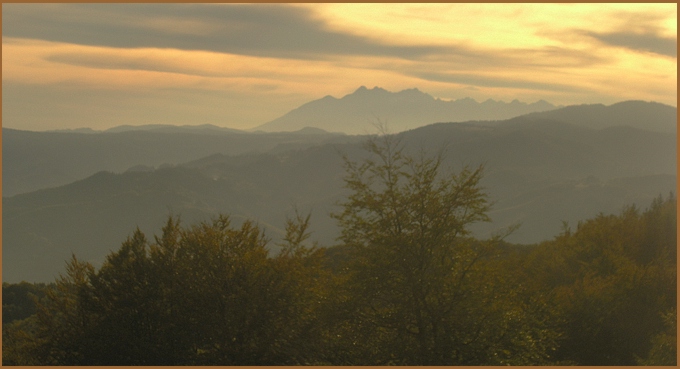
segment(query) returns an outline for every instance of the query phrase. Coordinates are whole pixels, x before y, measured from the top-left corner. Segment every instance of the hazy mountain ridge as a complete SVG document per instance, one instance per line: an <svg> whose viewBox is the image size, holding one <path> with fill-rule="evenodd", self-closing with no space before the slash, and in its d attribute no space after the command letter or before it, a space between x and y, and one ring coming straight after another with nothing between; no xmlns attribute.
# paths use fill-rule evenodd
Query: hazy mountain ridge
<svg viewBox="0 0 680 369"><path fill-rule="evenodd" d="M575 105L564 107L550 111L530 113L524 117L532 119L553 119L595 129L619 126L626 126L658 132L677 133L677 108L656 102L649 102L634 100L621 102L607 106L600 104L593 104Z"/></svg>
<svg viewBox="0 0 680 369"><path fill-rule="evenodd" d="M168 214L180 215L186 223L204 220L220 212L230 214L236 219L253 218L265 226L270 237L277 238L286 217L296 205L303 211L312 211L312 237L325 245L333 244L338 229L328 214L338 209L333 205L344 197L341 153L357 160L364 156L358 136L341 136L343 140L296 146L288 150L243 154L214 153L179 164L117 174L102 172L65 186L3 198L5 279L50 280L63 266L71 251L97 264L110 249L114 249L138 226L149 234L157 233ZM555 119L529 117L493 122L439 123L400 133L399 137L409 149L425 148L431 151L444 147L447 167L457 171L464 165L486 164L486 173L482 183L494 204L490 214L494 222L476 225L473 229L476 235L484 237L503 227L519 222L523 225L509 240L513 242L535 242L555 236L564 220L572 224L600 213L618 212L623 205L633 203L645 207L653 197L676 188L676 135L622 126L593 129Z"/></svg>
<svg viewBox="0 0 680 369"><path fill-rule="evenodd" d="M151 124L146 125L121 125L102 130L96 130L88 127L72 129L65 129L49 130L44 132L69 133L83 133L87 134L108 133L116 133L134 131L146 131L170 133L184 133L207 134L218 134L223 133L227 134L238 133L243 134L262 133L264 132L254 132L226 127L222 127L211 124L195 125L187 125ZM311 127L304 127L299 130L285 133L310 134L328 134L332 133L319 128Z"/></svg>
<svg viewBox="0 0 680 369"><path fill-rule="evenodd" d="M374 132L373 124L379 121L387 123L391 132L399 132L437 122L459 122L477 120L494 120L505 119L533 112L555 109L555 106L543 100L529 104L514 100L509 103L489 99L480 103L470 98L448 101L437 99L415 88L396 92L390 92L378 87L371 89L362 86L354 92L339 99L331 96L309 102L280 117L255 128L257 130L272 132L279 131L294 131L306 126L319 128L332 132L344 132L350 134L369 134Z"/></svg>
<svg viewBox="0 0 680 369"><path fill-rule="evenodd" d="M193 126L189 125L178 126L170 125L153 124L155 125L143 125L139 126L123 125L110 128L104 131L105 132L115 133L115 132L138 131L142 130L146 131L167 132L209 133L245 133L245 131L224 127L220 127L211 124L197 125Z"/></svg>
<svg viewBox="0 0 680 369"><path fill-rule="evenodd" d="M89 176L99 171L121 172L138 165L158 167L164 164L178 164L216 153L235 155L251 152L283 151L328 142L350 140L355 138L323 132L317 129L310 129L293 132L259 134L225 131L215 135L214 130L194 130L190 127L181 127L174 131L166 127L157 129L146 125L146 129L132 130L126 128L115 128L121 132L78 133L74 132L35 132L2 128L3 138L3 197L66 184Z"/></svg>

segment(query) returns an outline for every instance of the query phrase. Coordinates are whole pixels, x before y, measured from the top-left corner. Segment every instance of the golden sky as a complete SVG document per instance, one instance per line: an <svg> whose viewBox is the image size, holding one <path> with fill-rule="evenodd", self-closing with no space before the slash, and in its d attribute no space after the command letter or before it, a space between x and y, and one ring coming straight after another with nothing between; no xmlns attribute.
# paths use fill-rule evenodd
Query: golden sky
<svg viewBox="0 0 680 369"><path fill-rule="evenodd" d="M3 127L36 130L88 127L102 129L124 124L206 124L245 129L268 122L309 101L328 95L342 97L363 85L397 91L414 87L444 100L471 97L478 101L493 100L534 102L543 99L555 104L610 103L635 99L677 105L677 4L225 4L2 4L3 36L2 53Z"/></svg>

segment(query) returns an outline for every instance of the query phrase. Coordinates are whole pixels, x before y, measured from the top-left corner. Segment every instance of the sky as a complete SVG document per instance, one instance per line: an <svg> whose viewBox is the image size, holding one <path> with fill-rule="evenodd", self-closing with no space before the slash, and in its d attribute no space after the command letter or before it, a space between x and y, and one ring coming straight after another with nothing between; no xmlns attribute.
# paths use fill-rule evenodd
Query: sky
<svg viewBox="0 0 680 369"><path fill-rule="evenodd" d="M379 87L395 92L415 87L443 101L470 97L478 101L492 100L534 102L542 99L557 105L601 103L607 105L626 100L646 100L677 106L677 4L380 4L2 4L2 127L39 131L81 128L105 129L120 125L164 124L183 125L209 124L247 130L274 119L307 102L329 95L340 98L362 86Z"/></svg>

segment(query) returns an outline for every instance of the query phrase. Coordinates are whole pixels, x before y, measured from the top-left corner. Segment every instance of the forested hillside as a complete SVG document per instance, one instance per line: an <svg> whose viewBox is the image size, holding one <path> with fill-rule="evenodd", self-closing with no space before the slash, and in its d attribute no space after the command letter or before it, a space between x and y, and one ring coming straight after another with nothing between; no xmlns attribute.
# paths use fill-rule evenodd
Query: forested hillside
<svg viewBox="0 0 680 369"><path fill-rule="evenodd" d="M2 293L20 297L3 300L3 365L676 365L676 279L677 198L659 196L644 210L631 205L617 214L602 214L574 224L564 224L560 235L536 245L515 245L503 240L513 229L485 239L471 237L470 226L488 220L489 197L480 185L485 166L469 165L455 171L447 170L441 155L410 154L394 136L380 136L367 143L368 156L357 159L345 154L342 180L346 191L334 216L341 229L340 244L325 249L310 240L310 217L300 212L290 213L277 255L269 252L271 242L256 223L249 221L234 223L226 214L205 222L186 224L168 217L161 233L152 237L131 228L129 237L97 268L75 254L60 278L50 285L4 284ZM34 294L34 305L25 306L28 291ZM27 315L12 313L16 309L29 311Z"/></svg>

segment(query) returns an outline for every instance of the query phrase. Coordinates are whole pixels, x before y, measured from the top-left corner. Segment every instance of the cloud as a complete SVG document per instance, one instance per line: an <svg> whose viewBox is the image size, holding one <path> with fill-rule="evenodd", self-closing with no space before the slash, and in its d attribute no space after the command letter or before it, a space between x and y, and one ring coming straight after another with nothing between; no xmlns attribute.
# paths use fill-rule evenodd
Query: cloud
<svg viewBox="0 0 680 369"><path fill-rule="evenodd" d="M84 90L56 84L40 85L15 83L3 81L3 127L34 130L88 127L96 129L104 129L123 124L137 125L150 124L171 124L175 125L212 124L234 128L247 129L278 117L306 101L292 101L283 98L271 99L264 104L250 94L246 94L243 89L233 92L221 90L214 91L202 89L170 88L164 89L162 94L151 94L142 89L120 90L116 89L98 90ZM257 87L267 89L266 84Z"/></svg>
<svg viewBox="0 0 680 369"><path fill-rule="evenodd" d="M326 95L341 96L361 85L378 86L394 91L414 87L439 93L439 97L459 98L471 95L477 99L543 99L562 104L589 101L615 101L632 98L673 103L677 98L677 75L675 35L673 12L656 9L632 12L622 4L623 14L607 6L591 8L538 8L520 15L501 7L407 5L403 7L377 5L364 7L273 4L18 4L3 4L3 114L20 126L22 115L33 115L32 122L87 125L97 120L96 107L115 106L101 114L111 118L105 124L114 124L114 120L178 122L186 117L180 107L193 114L206 109L206 118L215 125L228 117L234 126L258 125L308 101ZM639 51L634 53L612 52L611 46ZM40 117L26 109L39 106ZM77 110L78 103L89 108L82 114ZM173 106L167 113L163 107L163 101Z"/></svg>
<svg viewBox="0 0 680 369"><path fill-rule="evenodd" d="M649 52L670 57L677 57L677 38L666 37L653 33L638 33L623 31L619 32L600 33L592 32L585 32L585 34L601 42L612 46L621 47L636 51Z"/></svg>
<svg viewBox="0 0 680 369"><path fill-rule="evenodd" d="M390 44L366 37L332 30L308 8L277 4L237 5L161 4L4 4L3 9L3 35L9 37L37 39L86 45L122 48L136 48L145 47L208 51L256 56L308 59L324 58L334 55L360 55L389 56L410 59L416 59L430 55L465 51L453 48L433 45L400 45Z"/></svg>
<svg viewBox="0 0 680 369"><path fill-rule="evenodd" d="M636 12L620 11L609 14L603 22L610 29L603 29L598 31L581 29L575 30L576 34L597 40L601 44L628 49L633 51L650 53L673 58L677 58L677 37L674 30L668 26L668 22L678 23L673 18L673 14L657 10L653 11L640 11Z"/></svg>
<svg viewBox="0 0 680 369"><path fill-rule="evenodd" d="M160 50L147 51L148 49L127 50L123 52L110 49L103 50L99 49L95 51L80 51L58 52L43 57L45 61L58 63L81 67L109 70L131 70L172 73L208 77L226 77L235 75L233 68L218 70L214 68L205 67L207 63L196 65L196 61L200 56L189 59L172 51L164 52ZM204 56L203 62L215 56L214 55ZM144 51L138 54L137 50Z"/></svg>
<svg viewBox="0 0 680 369"><path fill-rule="evenodd" d="M412 75L430 81L452 83L482 87L522 89L562 92L578 93L591 92L587 89L565 84L536 82L524 79L514 79L494 77L488 77L475 74L457 73L421 72L413 72Z"/></svg>

